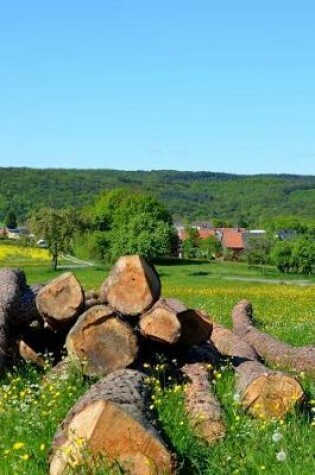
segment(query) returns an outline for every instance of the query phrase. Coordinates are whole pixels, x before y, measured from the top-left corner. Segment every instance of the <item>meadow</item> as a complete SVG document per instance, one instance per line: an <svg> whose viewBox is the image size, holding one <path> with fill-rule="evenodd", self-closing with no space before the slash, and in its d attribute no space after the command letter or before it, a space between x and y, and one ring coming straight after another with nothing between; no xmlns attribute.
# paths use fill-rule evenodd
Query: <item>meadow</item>
<svg viewBox="0 0 315 475"><path fill-rule="evenodd" d="M168 378L167 367L162 363L150 369L153 392L151 409L160 421L169 444L178 456L178 473L183 474L255 475L260 474L282 475L289 474L310 475L315 473L315 382L301 373L298 377L307 394L306 402L292 414L279 421L254 420L243 413L234 394L232 369L229 364L216 369L214 387L222 405L228 430L226 438L212 447L205 446L190 429L183 407L183 388L170 381L166 390L160 382ZM164 261L156 265L161 277L164 296L180 298L189 306L207 310L212 318L230 327L232 307L241 299L246 298L252 301L256 319L260 328L293 345L315 344L315 286L230 279L275 277L273 269L267 277L266 270L248 269L241 265L217 265L213 263L184 263L177 265L171 261ZM57 426L79 396L84 392L91 382L83 377L78 368L74 367L67 377L62 379L50 376L43 379L43 374L29 364L14 369L2 378L0 390L0 475L42 475L47 473L47 459L51 441ZM30 254L13 258L2 255L0 245L0 265L19 266L25 270L29 282L46 282L59 274L51 271L46 258ZM97 288L107 275L108 267L98 267L72 270L87 290ZM122 473L118 467L109 468L102 466L92 471L83 467L75 467L68 473L79 474L111 474Z"/></svg>

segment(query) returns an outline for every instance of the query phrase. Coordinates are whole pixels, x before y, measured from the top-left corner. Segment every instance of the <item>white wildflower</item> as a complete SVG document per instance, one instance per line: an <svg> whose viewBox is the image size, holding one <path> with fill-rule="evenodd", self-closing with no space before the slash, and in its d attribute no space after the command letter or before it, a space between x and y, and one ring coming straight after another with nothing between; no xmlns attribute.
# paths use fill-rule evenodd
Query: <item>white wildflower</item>
<svg viewBox="0 0 315 475"><path fill-rule="evenodd" d="M276 456L277 460L281 462L284 462L285 461L287 457L286 453L282 450L280 451L276 454Z"/></svg>
<svg viewBox="0 0 315 475"><path fill-rule="evenodd" d="M274 442L278 442L282 440L283 438L282 434L278 431L275 431L272 436L272 441Z"/></svg>
<svg viewBox="0 0 315 475"><path fill-rule="evenodd" d="M235 393L233 396L233 400L236 402L239 402L240 400L240 394L239 393Z"/></svg>

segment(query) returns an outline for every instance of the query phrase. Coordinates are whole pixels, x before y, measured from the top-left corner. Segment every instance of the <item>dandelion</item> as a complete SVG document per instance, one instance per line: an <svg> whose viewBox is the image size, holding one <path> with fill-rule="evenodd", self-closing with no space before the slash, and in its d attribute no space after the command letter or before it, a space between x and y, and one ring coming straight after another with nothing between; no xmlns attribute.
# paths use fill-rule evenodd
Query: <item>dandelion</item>
<svg viewBox="0 0 315 475"><path fill-rule="evenodd" d="M240 394L239 393L235 393L233 396L233 400L236 402L239 402L240 400Z"/></svg>
<svg viewBox="0 0 315 475"><path fill-rule="evenodd" d="M45 445L43 442L40 446L40 451L46 450L45 449Z"/></svg>
<svg viewBox="0 0 315 475"><path fill-rule="evenodd" d="M272 436L272 441L277 443L278 442L282 440L283 438L282 434L279 431L275 431Z"/></svg>
<svg viewBox="0 0 315 475"><path fill-rule="evenodd" d="M23 461L24 459L26 462L29 458L29 455L27 454L25 454L20 457Z"/></svg>
<svg viewBox="0 0 315 475"><path fill-rule="evenodd" d="M17 442L13 445L13 449L16 450L18 450L24 447L26 445L22 442Z"/></svg>
<svg viewBox="0 0 315 475"><path fill-rule="evenodd" d="M287 456L285 452L283 451L285 450L280 450L282 451L279 451L276 455L277 460L281 462L284 462L286 460Z"/></svg>

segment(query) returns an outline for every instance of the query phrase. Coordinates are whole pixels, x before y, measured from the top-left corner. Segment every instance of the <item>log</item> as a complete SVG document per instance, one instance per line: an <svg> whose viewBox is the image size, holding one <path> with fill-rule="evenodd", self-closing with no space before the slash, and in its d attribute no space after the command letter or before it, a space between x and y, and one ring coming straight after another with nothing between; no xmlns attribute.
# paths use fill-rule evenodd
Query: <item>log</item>
<svg viewBox="0 0 315 475"><path fill-rule="evenodd" d="M151 309L140 317L139 325L141 334L150 339L164 343L171 344L177 343L190 346L201 344L209 339L212 329L212 324L209 319L200 311L189 309L179 300L175 299L168 299L160 298Z"/></svg>
<svg viewBox="0 0 315 475"><path fill-rule="evenodd" d="M92 298L85 299L84 302L84 309L87 310L92 307L96 305L101 305L102 303L102 302L101 298L97 298L91 297Z"/></svg>
<svg viewBox="0 0 315 475"><path fill-rule="evenodd" d="M180 313L178 316L181 326L181 335L178 343L189 346L196 345L200 344L209 340L212 330L212 323L209 316L208 316L202 311L192 309L188 309L185 311Z"/></svg>
<svg viewBox="0 0 315 475"><path fill-rule="evenodd" d="M140 317L139 326L141 334L147 338L164 343L173 344L177 342L181 334L181 325L178 316L178 314L182 311L187 309L181 302L174 299L164 299L160 298L151 309Z"/></svg>
<svg viewBox="0 0 315 475"><path fill-rule="evenodd" d="M69 327L80 313L84 303L83 292L80 284L76 278L71 272L67 272L54 279L42 289L38 292L36 299L36 304L39 312L47 323L53 328L58 330L60 328L65 327Z"/></svg>
<svg viewBox="0 0 315 475"><path fill-rule="evenodd" d="M303 391L299 383L293 376L287 375L281 372L268 369L261 363L257 360L257 356L253 348L242 339L229 330L217 324L214 325L211 339L215 346L221 354L232 357L236 373L236 392L239 396L240 402L245 410L254 417L266 419L281 418L293 408L297 403L301 401L304 395Z"/></svg>
<svg viewBox="0 0 315 475"><path fill-rule="evenodd" d="M211 444L224 437L226 432L225 425L222 420L220 404L214 394L208 378L208 372L205 364L199 363L185 364L182 368L183 373L188 377L188 383L185 387L185 405L189 421L198 436L202 438L206 443Z"/></svg>
<svg viewBox="0 0 315 475"><path fill-rule="evenodd" d="M129 324L119 319L111 307L103 305L93 307L82 314L70 331L66 340L66 347L70 355L73 355L86 364L82 366L86 374L103 376L118 369L125 368L134 362L137 355L138 349L137 337Z"/></svg>
<svg viewBox="0 0 315 475"><path fill-rule="evenodd" d="M33 322L37 321L42 322L43 320L37 308L36 302L36 298L38 294L45 286L41 284L34 284L26 287L20 301L19 307L14 316L15 323L19 326L25 326L29 325Z"/></svg>
<svg viewBox="0 0 315 475"><path fill-rule="evenodd" d="M20 302L26 286L25 275L22 271L16 269L2 268L0 271L0 374L2 373L9 359L13 352L17 351L16 345L13 342L11 333L12 327L15 323L14 317L18 312L20 306Z"/></svg>
<svg viewBox="0 0 315 475"><path fill-rule="evenodd" d="M240 336L253 347L259 356L269 364L276 365L298 372L304 372L315 376L315 346L294 347L279 340L266 333L259 330L254 327L252 319L252 304L245 299L235 306L232 313L233 325L233 329L234 333Z"/></svg>
<svg viewBox="0 0 315 475"><path fill-rule="evenodd" d="M102 301L108 303L118 312L125 315L134 316L142 314L150 308L160 297L161 287L158 275L154 268L142 257L137 254L132 256L123 256L116 262L107 279L103 284L101 288L101 295Z"/></svg>
<svg viewBox="0 0 315 475"><path fill-rule="evenodd" d="M22 340L21 339L18 343L19 351L20 356L27 362L31 362L43 368L45 367L46 363L44 359L41 355L37 354L27 343Z"/></svg>
<svg viewBox="0 0 315 475"><path fill-rule="evenodd" d="M54 438L50 460L50 475L64 475L71 460L79 464L85 456L83 452L87 447L92 455L103 455L111 462L116 460L129 475L158 475L174 473L174 467L173 458L157 431L147 416L147 406L149 399L148 389L145 384L145 375L137 371L127 369L114 372L98 382L75 404L62 424ZM81 443L77 444L78 439Z"/></svg>

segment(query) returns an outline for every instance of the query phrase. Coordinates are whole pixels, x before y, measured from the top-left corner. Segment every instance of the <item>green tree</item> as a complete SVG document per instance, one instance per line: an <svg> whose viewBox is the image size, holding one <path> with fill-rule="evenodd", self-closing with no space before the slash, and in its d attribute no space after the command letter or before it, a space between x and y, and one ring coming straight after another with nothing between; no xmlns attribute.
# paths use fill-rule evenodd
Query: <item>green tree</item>
<svg viewBox="0 0 315 475"><path fill-rule="evenodd" d="M185 231L186 237L183 243L183 249L184 257L189 258L194 258L198 257L199 253L200 244L201 240L199 234L198 229L195 228L190 226L186 226Z"/></svg>
<svg viewBox="0 0 315 475"><path fill-rule="evenodd" d="M206 259L209 260L213 259L217 257L222 254L222 245L215 237L211 236L208 237L200 240L200 245L199 245L201 256Z"/></svg>
<svg viewBox="0 0 315 475"><path fill-rule="evenodd" d="M246 249L244 255L245 261L250 265L259 264L264 265L270 263L270 253L273 245L273 241L270 237L266 235L260 236L249 236L246 241Z"/></svg>
<svg viewBox="0 0 315 475"><path fill-rule="evenodd" d="M166 209L164 205L151 196L143 194L136 194L124 189L118 189L113 191L103 193L96 201L94 207L90 209L93 216L91 227L97 234L96 242L102 258L107 258L114 260L121 255L132 254L140 254L152 259L170 252L172 237L174 230L171 215Z"/></svg>
<svg viewBox="0 0 315 475"><path fill-rule="evenodd" d="M77 212L71 209L63 210L57 210L49 208L45 208L32 215L29 221L29 227L38 239L44 239L47 243L52 261L52 269L57 270L59 253L69 252L71 251L72 241L75 235L82 227L82 222Z"/></svg>
<svg viewBox="0 0 315 475"><path fill-rule="evenodd" d="M17 227L17 221L16 216L13 210L9 210L9 211L6 216L5 220L5 224L7 228L14 229Z"/></svg>

